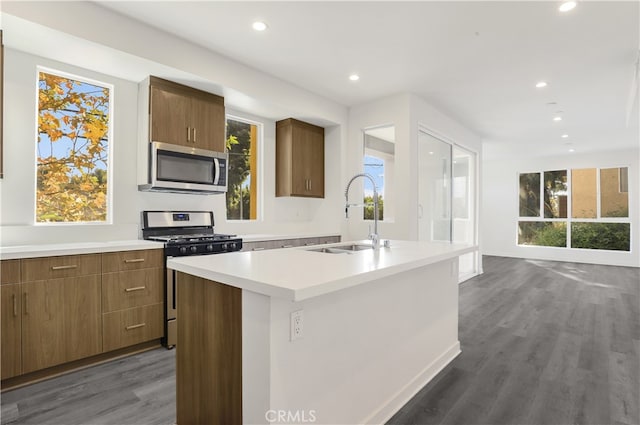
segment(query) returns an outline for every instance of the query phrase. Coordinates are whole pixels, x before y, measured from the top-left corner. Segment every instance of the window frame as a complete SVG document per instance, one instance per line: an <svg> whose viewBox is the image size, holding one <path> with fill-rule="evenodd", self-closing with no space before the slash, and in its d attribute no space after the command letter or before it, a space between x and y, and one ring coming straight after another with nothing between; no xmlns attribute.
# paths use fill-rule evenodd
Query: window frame
<svg viewBox="0 0 640 425"><path fill-rule="evenodd" d="M627 183L627 194L628 212L627 217L601 217L601 169L626 168L629 174L630 165L621 165L617 166L587 167L556 168L540 171L518 172L517 177L517 188L516 193L519 193L520 187L520 175L537 173L540 177L540 191L539 195L540 211L538 217L520 217L519 199L518 202L515 238L516 246L527 248L566 249L590 252L595 251L617 252L623 254L631 254L633 250L633 232L630 232L629 239L629 251L600 249L592 248L575 248L571 246L572 235L571 234L572 223L625 223L632 227L632 204L629 198L629 188L630 182ZM574 170L591 169L596 169L596 218L573 218L573 200L572 179ZM561 247L521 244L518 242L519 222L566 222L566 247ZM544 200L543 196L544 186L544 173L552 171L566 171L567 179L567 218L544 218Z"/></svg>
<svg viewBox="0 0 640 425"><path fill-rule="evenodd" d="M37 65L35 71L35 92L34 117L35 121L34 136L34 179L33 186L34 190L33 195L33 216L32 218L34 226L68 226L87 225L92 226L113 225L113 208L114 198L113 181L114 159L114 128L116 120L114 115L115 103L115 88L114 84L45 66ZM38 190L37 186L38 166L38 146L39 124L39 77L40 73L45 73L109 89L109 121L107 135L108 140L107 153L107 182L106 205L106 217L104 221L42 222L37 221L37 202Z"/></svg>
<svg viewBox="0 0 640 425"><path fill-rule="evenodd" d="M256 190L256 219L231 219L227 217L226 194L225 192L225 203L224 207L225 215L225 221L231 223L252 223L264 221L263 206L263 202L264 198L263 193L263 178L264 174L263 157L264 123L253 119L244 117L239 115L226 113L225 116L225 152L226 150L226 141L228 137L226 130L226 124L229 119L243 123L253 125L255 125L257 129L256 142L256 162L257 170L255 178Z"/></svg>

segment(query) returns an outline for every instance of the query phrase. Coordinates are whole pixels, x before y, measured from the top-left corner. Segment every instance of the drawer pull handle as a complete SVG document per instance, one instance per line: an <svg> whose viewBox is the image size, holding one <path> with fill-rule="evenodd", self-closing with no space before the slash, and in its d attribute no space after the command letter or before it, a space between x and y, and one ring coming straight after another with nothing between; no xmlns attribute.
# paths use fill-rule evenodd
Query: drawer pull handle
<svg viewBox="0 0 640 425"><path fill-rule="evenodd" d="M17 298L15 294L12 295L13 305L13 314L15 318L18 314L17 302Z"/></svg>
<svg viewBox="0 0 640 425"><path fill-rule="evenodd" d="M257 247L253 248L253 251L260 251L266 249L263 247Z"/></svg>
<svg viewBox="0 0 640 425"><path fill-rule="evenodd" d="M77 265L64 265L60 266L52 266L51 269L54 270L59 270L74 269L78 267Z"/></svg>
<svg viewBox="0 0 640 425"><path fill-rule="evenodd" d="M294 246L289 244L287 245L282 245L282 248L290 248Z"/></svg>
<svg viewBox="0 0 640 425"><path fill-rule="evenodd" d="M138 286L140 287L125 288L125 292L130 292L142 290L146 289L146 286Z"/></svg>
<svg viewBox="0 0 640 425"><path fill-rule="evenodd" d="M133 325L125 327L125 330L130 330L146 326L146 323L141 323L139 324Z"/></svg>
<svg viewBox="0 0 640 425"><path fill-rule="evenodd" d="M135 259L125 259L124 262L127 263L138 263L143 262L146 260L143 258L139 258Z"/></svg>

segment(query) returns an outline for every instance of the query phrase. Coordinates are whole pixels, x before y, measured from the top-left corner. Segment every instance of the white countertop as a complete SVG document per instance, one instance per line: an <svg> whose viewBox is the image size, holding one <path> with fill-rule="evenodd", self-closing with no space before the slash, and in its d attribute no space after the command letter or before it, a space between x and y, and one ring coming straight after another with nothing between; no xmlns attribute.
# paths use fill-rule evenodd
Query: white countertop
<svg viewBox="0 0 640 425"><path fill-rule="evenodd" d="M314 247L300 247L272 250L238 252L215 255L181 257L169 259L166 266L175 270L269 296L298 301L340 290L416 268L446 260L477 250L477 246L445 243L432 243L408 241L391 241L391 248L382 247L377 252L372 249L341 254L334 254L308 251ZM342 242L334 244L323 245L314 249L344 245L353 242ZM364 245L370 241L357 241Z"/></svg>
<svg viewBox="0 0 640 425"><path fill-rule="evenodd" d="M0 247L0 260L12 259L31 258L66 255L75 255L96 253L122 251L153 249L163 249L164 243L141 240L121 240L123 241L67 243L55 244L31 245Z"/></svg>
<svg viewBox="0 0 640 425"><path fill-rule="evenodd" d="M340 236L339 232L334 233L316 233L294 234L256 234L236 235L244 240L242 242L254 242L276 240L297 239L316 238L327 237Z"/></svg>

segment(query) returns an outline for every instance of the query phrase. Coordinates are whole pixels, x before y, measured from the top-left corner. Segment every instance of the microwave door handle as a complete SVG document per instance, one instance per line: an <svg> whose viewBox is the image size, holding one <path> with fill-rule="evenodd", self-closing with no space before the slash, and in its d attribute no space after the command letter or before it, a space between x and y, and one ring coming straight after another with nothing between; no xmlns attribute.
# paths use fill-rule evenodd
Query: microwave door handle
<svg viewBox="0 0 640 425"><path fill-rule="evenodd" d="M214 168L215 172L213 184L216 185L218 185L218 183L220 175L220 166L218 158L213 158L214 164Z"/></svg>

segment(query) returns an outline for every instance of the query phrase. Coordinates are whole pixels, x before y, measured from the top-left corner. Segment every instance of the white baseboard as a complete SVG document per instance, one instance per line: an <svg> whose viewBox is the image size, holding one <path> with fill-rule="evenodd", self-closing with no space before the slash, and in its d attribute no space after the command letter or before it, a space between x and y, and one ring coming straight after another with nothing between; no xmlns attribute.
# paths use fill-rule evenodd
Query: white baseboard
<svg viewBox="0 0 640 425"><path fill-rule="evenodd" d="M448 349L435 360L427 366L402 388L382 406L361 422L365 424L384 424L398 411L419 391L428 383L443 369L461 353L459 340Z"/></svg>

